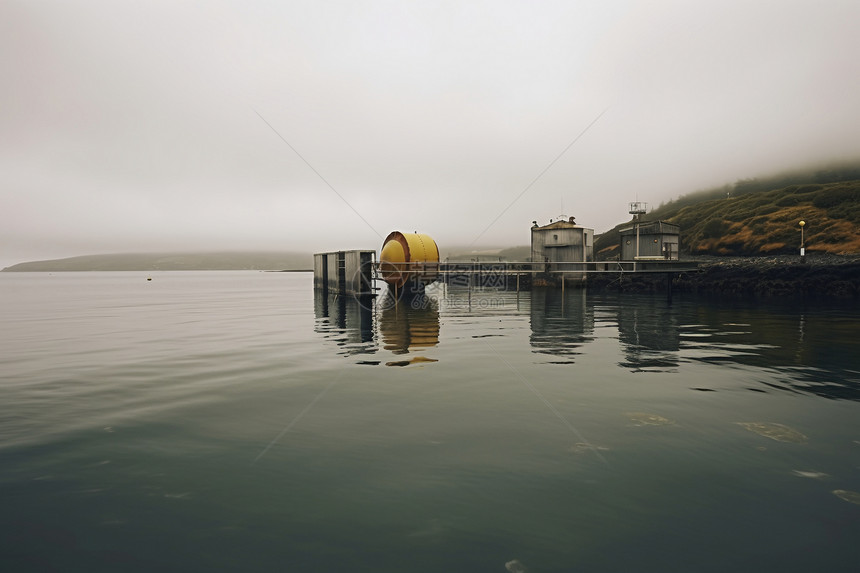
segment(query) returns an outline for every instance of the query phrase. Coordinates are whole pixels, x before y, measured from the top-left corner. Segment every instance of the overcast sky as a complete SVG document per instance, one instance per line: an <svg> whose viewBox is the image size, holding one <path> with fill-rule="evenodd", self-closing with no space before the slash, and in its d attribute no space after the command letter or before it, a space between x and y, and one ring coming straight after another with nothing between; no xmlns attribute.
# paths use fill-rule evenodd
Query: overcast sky
<svg viewBox="0 0 860 573"><path fill-rule="evenodd" d="M27 260L127 251L252 249L314 251L379 247L390 230L426 232L441 245L506 246L528 244L532 219L544 223L563 213L600 232L628 218L628 201L638 200L654 205L692 191L820 161L860 157L860 2L827 0L470 2L346 1L81 1L0 0L0 267Z"/></svg>

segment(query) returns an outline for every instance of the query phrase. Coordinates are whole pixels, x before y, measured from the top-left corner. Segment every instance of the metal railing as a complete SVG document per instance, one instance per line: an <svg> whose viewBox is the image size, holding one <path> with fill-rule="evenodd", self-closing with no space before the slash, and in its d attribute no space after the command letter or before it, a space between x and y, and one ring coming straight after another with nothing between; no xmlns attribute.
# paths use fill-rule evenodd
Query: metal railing
<svg viewBox="0 0 860 573"><path fill-rule="evenodd" d="M561 274L572 273L650 273L683 272L697 270L699 262L659 259L657 260L565 262L534 262L520 261L498 262L483 261L463 262L416 262L400 263L376 262L376 269L379 273L402 274L411 274L424 276L453 274L486 273L518 274L531 273Z"/></svg>

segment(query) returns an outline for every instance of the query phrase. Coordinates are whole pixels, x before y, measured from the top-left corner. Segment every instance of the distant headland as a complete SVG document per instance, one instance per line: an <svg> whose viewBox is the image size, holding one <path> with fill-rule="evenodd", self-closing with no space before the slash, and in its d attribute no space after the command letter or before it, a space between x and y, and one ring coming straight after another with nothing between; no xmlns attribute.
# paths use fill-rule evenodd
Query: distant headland
<svg viewBox="0 0 860 573"><path fill-rule="evenodd" d="M56 272L79 271L165 271L188 270L273 270L304 271L312 268L312 255L293 252L264 252L248 251L243 252L161 253L124 253L89 255L58 259L24 262L4 268L2 272Z"/></svg>

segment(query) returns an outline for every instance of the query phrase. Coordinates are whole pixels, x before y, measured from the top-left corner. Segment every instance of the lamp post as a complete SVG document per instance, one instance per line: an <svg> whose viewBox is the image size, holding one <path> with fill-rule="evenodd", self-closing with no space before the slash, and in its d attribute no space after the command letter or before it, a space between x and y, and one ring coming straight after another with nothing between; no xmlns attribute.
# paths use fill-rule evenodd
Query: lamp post
<svg viewBox="0 0 860 573"><path fill-rule="evenodd" d="M799 223L801 234L800 255L801 261L802 263L805 259L804 232L805 223L802 219Z"/></svg>

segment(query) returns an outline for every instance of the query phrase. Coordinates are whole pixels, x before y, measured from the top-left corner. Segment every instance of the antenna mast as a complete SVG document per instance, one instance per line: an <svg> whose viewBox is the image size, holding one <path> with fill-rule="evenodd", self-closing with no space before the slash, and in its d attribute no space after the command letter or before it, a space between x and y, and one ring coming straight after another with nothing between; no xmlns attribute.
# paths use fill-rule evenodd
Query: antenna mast
<svg viewBox="0 0 860 573"><path fill-rule="evenodd" d="M641 215L645 214L647 210L647 203L636 201L629 204L629 213L633 215L636 231L636 242L634 260L638 260L640 253L640 221Z"/></svg>
<svg viewBox="0 0 860 573"><path fill-rule="evenodd" d="M629 203L629 213L634 215L634 220L638 222L643 214L647 213L647 203L637 201Z"/></svg>

